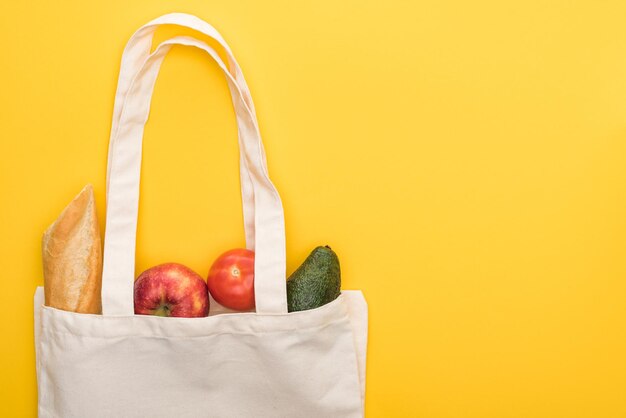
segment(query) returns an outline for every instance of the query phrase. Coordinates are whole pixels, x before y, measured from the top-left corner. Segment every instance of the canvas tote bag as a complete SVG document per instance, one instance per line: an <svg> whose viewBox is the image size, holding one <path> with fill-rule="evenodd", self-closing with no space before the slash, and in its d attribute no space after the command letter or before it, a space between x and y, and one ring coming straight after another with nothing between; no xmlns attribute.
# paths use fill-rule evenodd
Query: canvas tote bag
<svg viewBox="0 0 626 418"><path fill-rule="evenodd" d="M80 314L43 306L43 288L38 288L35 297L35 336L38 386L38 411L40 417L345 417L363 417L367 328L367 306L361 291L343 291L335 301L314 310L287 313L285 278L285 237L282 205L278 193L269 179L253 104L241 71L228 46L216 30L204 21L187 14L168 14L150 22L133 34L124 51L115 102L108 163L106 228L104 248L102 315ZM151 97L161 62L173 45L194 47L206 52L224 72L231 92L238 125L242 195L247 246L255 251L255 283L256 313L225 313L202 318L170 318L134 315L133 300L134 261L143 129L148 118ZM151 52L152 38L157 26L173 24L193 29L217 41L225 50L228 66L206 43L190 37L175 37L160 44Z"/></svg>

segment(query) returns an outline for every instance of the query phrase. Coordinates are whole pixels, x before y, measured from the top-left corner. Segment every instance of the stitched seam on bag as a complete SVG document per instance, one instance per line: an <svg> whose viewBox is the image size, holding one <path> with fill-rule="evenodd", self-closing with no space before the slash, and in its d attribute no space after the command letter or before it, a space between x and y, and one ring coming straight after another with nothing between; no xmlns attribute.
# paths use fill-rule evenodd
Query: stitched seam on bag
<svg viewBox="0 0 626 418"><path fill-rule="evenodd" d="M191 319L197 319L218 318L221 316L255 317L297 317L303 315L309 315L312 313L333 308L329 306L339 302L346 303L342 293L336 299L326 304L316 308L300 311L285 313L269 313L262 314L254 312L224 312L216 315L212 315L202 318L188 318ZM99 318L108 317L101 314L85 313L73 312L41 304L42 311L55 312L62 315L69 314L73 316L75 315L81 317L94 317ZM113 317L127 319L144 316L150 317L150 315L140 315L135 314L131 315L115 316Z"/></svg>
<svg viewBox="0 0 626 418"><path fill-rule="evenodd" d="M295 328L273 331L245 332L222 332L203 335L191 336L165 335L142 335L132 334L120 335L98 336L87 335L76 333L70 331L56 330L50 329L53 327L46 327L44 332L51 334L69 335L79 337L95 339L128 338L147 338L166 339L170 338L183 339L192 339L205 338L223 335L249 335L253 336L260 335L267 335L298 331L305 331L321 329L334 325L347 319L350 320L346 317L342 318L318 326L299 328Z"/></svg>
<svg viewBox="0 0 626 418"><path fill-rule="evenodd" d="M55 416L48 408L41 406L38 402L38 414L40 410L46 414L45 417L55 417ZM41 418L40 414L39 417L40 418Z"/></svg>
<svg viewBox="0 0 626 418"><path fill-rule="evenodd" d="M361 388L361 379L365 380L365 376L361 376L359 368L359 353L358 349L354 340L354 329L351 328L353 352L353 356L352 354L354 372L353 374L356 378L356 385L358 396L360 400L360 412L364 417L365 405L365 392L362 393Z"/></svg>

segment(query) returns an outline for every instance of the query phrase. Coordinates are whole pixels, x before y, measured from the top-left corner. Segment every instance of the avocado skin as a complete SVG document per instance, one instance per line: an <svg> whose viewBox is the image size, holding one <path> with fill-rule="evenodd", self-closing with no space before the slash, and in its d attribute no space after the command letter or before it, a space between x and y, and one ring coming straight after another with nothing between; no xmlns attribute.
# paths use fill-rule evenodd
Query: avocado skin
<svg viewBox="0 0 626 418"><path fill-rule="evenodd" d="M338 258L334 251L329 246L317 246L300 266L291 275L287 281L288 312L293 312L313 309L324 305L332 301L338 297L340 293L341 281L340 266Z"/></svg>

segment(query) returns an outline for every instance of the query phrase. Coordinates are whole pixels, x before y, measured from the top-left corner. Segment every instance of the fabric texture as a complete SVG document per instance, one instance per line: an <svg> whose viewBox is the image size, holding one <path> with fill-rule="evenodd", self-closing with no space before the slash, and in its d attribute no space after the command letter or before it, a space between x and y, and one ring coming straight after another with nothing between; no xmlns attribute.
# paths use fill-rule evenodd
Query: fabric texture
<svg viewBox="0 0 626 418"><path fill-rule="evenodd" d="M43 289L39 287L35 295L35 336L40 417L363 417L367 334L367 305L361 291L344 291L334 302L310 311L287 313L285 281L285 239L283 210L279 195L269 178L254 108L248 87L228 45L214 28L194 16L176 13L162 16L139 29L128 42L123 56L114 110L107 174L107 205L102 294L103 315L79 314L43 306ZM239 131L241 185L247 247L255 251L255 283L256 313L222 313L204 318L165 318L133 314L133 294L135 243L143 130L149 114L150 100L161 62L173 45L191 46L204 51L223 69L230 89ZM209 45L192 37L174 37L163 42L151 52L152 37L157 27L164 24L175 24L193 29L216 40L226 51L228 66Z"/></svg>

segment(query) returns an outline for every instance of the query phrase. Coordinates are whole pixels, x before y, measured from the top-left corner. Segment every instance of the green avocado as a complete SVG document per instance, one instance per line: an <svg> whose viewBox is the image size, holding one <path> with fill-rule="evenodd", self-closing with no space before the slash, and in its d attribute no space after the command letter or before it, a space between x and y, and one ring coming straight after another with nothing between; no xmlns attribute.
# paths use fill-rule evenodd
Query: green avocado
<svg viewBox="0 0 626 418"><path fill-rule="evenodd" d="M338 297L340 293L341 281L340 266L338 258L334 251L328 246L320 246L315 248L302 264L291 275L287 281L288 312L292 312L313 309L329 303Z"/></svg>

